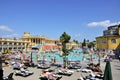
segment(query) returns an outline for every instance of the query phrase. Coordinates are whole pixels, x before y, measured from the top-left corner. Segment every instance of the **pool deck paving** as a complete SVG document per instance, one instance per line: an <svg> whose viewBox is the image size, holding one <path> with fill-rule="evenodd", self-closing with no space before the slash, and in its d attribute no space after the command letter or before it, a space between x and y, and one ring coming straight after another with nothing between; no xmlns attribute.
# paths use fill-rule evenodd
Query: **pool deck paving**
<svg viewBox="0 0 120 80"><path fill-rule="evenodd" d="M37 69L36 67L32 68L34 67L30 67L29 70L34 72L34 74L27 77L25 77L17 76L13 75L14 80L40 80L39 77L41 73L41 69ZM113 80L120 80L120 64L119 60L115 60L117 59L113 60L111 63L111 67L112 71ZM88 73L78 72L75 70L74 69L74 73L70 76L66 76L62 75L62 78L59 80L76 80L81 77L81 73L83 76L90 75ZM11 67L13 66L6 66L8 67L3 67L4 72L4 76L7 76L9 73L14 72L13 68ZM105 62L101 61L101 66L104 70L105 67L106 62L105 64ZM97 61L94 61L94 63L97 63Z"/></svg>

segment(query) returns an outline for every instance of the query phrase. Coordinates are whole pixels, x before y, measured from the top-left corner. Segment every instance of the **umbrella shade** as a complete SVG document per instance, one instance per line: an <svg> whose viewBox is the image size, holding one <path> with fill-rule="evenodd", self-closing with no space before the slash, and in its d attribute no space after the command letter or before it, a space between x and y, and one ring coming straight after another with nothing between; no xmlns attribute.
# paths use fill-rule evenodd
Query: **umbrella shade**
<svg viewBox="0 0 120 80"><path fill-rule="evenodd" d="M32 49L36 49L36 50L40 48L40 46L33 46Z"/></svg>
<svg viewBox="0 0 120 80"><path fill-rule="evenodd" d="M104 76L103 80L113 80L112 77L111 68L110 61L107 61L106 64L104 75Z"/></svg>

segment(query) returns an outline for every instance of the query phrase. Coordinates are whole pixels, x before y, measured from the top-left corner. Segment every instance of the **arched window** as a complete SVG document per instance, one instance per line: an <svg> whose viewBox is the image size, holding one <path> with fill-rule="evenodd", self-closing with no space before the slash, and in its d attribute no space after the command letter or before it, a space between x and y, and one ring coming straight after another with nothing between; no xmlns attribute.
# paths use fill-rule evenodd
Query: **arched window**
<svg viewBox="0 0 120 80"><path fill-rule="evenodd" d="M116 40L115 39L111 39L111 43L116 43Z"/></svg>

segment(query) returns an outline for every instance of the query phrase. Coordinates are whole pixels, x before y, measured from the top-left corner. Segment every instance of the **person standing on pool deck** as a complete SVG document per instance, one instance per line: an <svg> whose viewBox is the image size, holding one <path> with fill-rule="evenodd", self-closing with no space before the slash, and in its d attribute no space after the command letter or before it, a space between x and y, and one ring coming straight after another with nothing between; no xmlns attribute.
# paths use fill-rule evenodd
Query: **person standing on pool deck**
<svg viewBox="0 0 120 80"><path fill-rule="evenodd" d="M54 57L54 63L56 63L56 57Z"/></svg>

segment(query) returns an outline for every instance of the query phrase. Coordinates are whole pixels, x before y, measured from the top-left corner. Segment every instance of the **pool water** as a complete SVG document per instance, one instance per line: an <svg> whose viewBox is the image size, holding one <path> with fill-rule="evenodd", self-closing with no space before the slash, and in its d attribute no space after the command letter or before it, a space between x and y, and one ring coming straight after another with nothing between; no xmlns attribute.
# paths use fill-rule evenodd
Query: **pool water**
<svg viewBox="0 0 120 80"><path fill-rule="evenodd" d="M40 60L43 60L44 57L47 61L52 61L50 60L55 58L57 62L59 62L63 61L63 57L60 56L60 53L32 53L32 57L35 61L36 60L38 55L40 58ZM67 56L68 60L77 61L77 60L81 61L83 58L84 55L84 58L87 58L85 59L89 58L88 54L84 54L80 51L82 50L75 50L73 51ZM27 57L31 55L29 53L28 52L26 55ZM93 57L95 60L96 56L93 54L92 58Z"/></svg>

